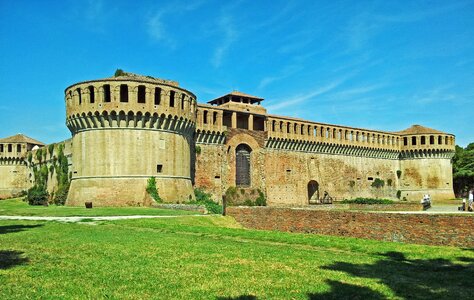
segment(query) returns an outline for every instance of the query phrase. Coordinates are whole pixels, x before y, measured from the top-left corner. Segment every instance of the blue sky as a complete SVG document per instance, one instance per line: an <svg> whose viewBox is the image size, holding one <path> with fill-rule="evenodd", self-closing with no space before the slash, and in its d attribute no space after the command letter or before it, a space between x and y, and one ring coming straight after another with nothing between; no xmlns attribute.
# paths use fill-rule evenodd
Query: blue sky
<svg viewBox="0 0 474 300"><path fill-rule="evenodd" d="M297 117L314 121L390 131L397 131L418 124L455 134L459 145L465 146L474 140L474 1L255 1L122 1L116 0L78 1L12 1L0 0L0 138L20 132L47 143L56 142L71 137L65 125L64 88L79 81L110 77L118 67L129 72L180 81L181 86L195 93L199 102L205 102L233 90L237 90L266 98L263 103L269 113Z"/></svg>

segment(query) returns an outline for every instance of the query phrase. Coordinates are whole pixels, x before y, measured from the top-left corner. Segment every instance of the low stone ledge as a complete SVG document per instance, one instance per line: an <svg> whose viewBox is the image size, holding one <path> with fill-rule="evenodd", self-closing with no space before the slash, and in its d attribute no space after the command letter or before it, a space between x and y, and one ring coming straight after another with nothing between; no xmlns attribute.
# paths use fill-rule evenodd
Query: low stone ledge
<svg viewBox="0 0 474 300"><path fill-rule="evenodd" d="M323 210L262 207L227 207L227 215L234 217L244 227L256 229L320 234L325 235L346 236L387 241L421 244L466 247L474 247L474 215L443 214L369 212L342 210Z"/></svg>
<svg viewBox="0 0 474 300"><path fill-rule="evenodd" d="M166 209L180 210L201 212L199 213L207 214L208 212L205 206L194 204L178 204L166 203L164 204L156 204L152 205L152 207Z"/></svg>

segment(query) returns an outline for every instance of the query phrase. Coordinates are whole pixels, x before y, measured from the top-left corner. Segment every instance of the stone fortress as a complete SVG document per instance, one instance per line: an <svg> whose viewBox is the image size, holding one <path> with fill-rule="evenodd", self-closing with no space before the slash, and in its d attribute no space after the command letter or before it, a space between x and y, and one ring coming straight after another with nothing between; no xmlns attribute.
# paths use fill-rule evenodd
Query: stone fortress
<svg viewBox="0 0 474 300"><path fill-rule="evenodd" d="M269 206L302 206L320 202L325 193L337 199L359 197L380 197L418 201L427 192L434 200L453 198L451 159L454 155L455 143L454 135L417 125L398 132L390 132L327 124L268 114L262 103L264 99L235 91L204 104L198 104L193 93L180 87L177 82L127 73L121 76L81 82L67 87L65 91L66 123L73 137L54 145L47 145L22 135L0 139L0 198L11 197L31 187L35 181L36 168L45 164L51 172L47 184L48 191L53 194L57 186L53 167L60 143L69 163L70 187L66 205L80 205L91 200L95 206L148 205L153 202L145 190L148 178L155 177L161 198L166 202L185 202L194 197L193 188L198 187L210 192L218 202L229 187L236 187L239 192L250 196L258 190L264 193Z"/></svg>

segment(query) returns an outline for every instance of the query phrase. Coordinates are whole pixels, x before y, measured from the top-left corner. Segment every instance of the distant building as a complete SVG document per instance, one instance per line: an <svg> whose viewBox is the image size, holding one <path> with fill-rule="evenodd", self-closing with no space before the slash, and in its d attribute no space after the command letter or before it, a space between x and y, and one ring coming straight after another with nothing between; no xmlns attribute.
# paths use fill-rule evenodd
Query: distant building
<svg viewBox="0 0 474 300"><path fill-rule="evenodd" d="M265 194L268 205L291 205L298 206L320 202L325 192L334 198L369 197L403 198L417 201L425 194L430 194L434 200L453 198L451 158L454 154L455 143L454 135L417 125L398 132L390 132L327 124L268 114L261 102L265 99L235 91L204 104L198 104L193 93L180 87L177 82L125 73L124 76L81 82L65 89L66 123L73 138L64 142L64 152L69 159L71 182L67 205L82 205L86 201L92 201L96 205L148 205L152 201L145 191L148 178L155 176L160 195L166 202L184 202L194 197L193 188L200 187L212 193L218 201L229 187L235 187L246 197L255 197L259 190ZM43 146L40 142L30 143L8 142L8 138L1 140L0 165L2 195L14 194L34 184L34 167L40 164L54 165L55 151L40 162L33 154L29 163L26 154L34 145ZM13 158L4 154L22 144L21 153L14 157L18 168L14 176L11 162ZM52 193L56 189L55 176L51 176L47 187Z"/></svg>

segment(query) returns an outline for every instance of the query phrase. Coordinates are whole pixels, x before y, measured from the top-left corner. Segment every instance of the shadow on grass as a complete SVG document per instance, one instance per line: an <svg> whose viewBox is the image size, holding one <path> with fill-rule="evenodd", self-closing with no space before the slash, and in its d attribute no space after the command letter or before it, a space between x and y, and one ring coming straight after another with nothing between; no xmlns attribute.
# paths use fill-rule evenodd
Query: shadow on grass
<svg viewBox="0 0 474 300"><path fill-rule="evenodd" d="M5 250L0 250L0 270L5 269L6 269L19 265L25 264L29 262L29 259L21 256L24 252Z"/></svg>
<svg viewBox="0 0 474 300"><path fill-rule="evenodd" d="M381 294L366 287L362 287L345 283L340 282L331 280L327 280L326 283L331 287L330 291L325 293L315 294L308 294L308 299L312 300L335 299L352 299L356 300L361 299L385 299L384 295Z"/></svg>
<svg viewBox="0 0 474 300"><path fill-rule="evenodd" d="M233 297L218 297L215 299L220 300L257 300L257 297L252 295L239 295L241 296Z"/></svg>
<svg viewBox="0 0 474 300"><path fill-rule="evenodd" d="M345 272L353 276L374 279L390 288L397 297L406 298L447 299L466 299L472 292L474 273L474 259L467 257L456 258L463 263L454 263L450 260L441 258L433 259L407 259L403 253L393 251L380 254L384 257L373 264L355 264L344 262L338 262L324 267L322 269ZM309 299L349 298L354 299L380 299L385 297L381 294L368 288L356 286L335 281L328 281L332 291L320 294L308 294Z"/></svg>
<svg viewBox="0 0 474 300"><path fill-rule="evenodd" d="M24 231L24 230L34 228L44 226L41 224L37 224L35 225L10 225L0 226L0 234L4 234L17 232Z"/></svg>

